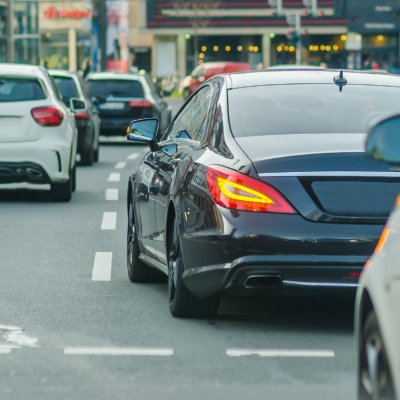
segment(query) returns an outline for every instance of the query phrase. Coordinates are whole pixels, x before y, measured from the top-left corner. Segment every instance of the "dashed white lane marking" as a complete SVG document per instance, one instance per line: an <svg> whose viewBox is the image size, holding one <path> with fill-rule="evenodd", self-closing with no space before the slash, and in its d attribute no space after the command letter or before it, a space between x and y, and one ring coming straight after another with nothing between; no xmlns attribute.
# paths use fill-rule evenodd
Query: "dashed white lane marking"
<svg viewBox="0 0 400 400"><path fill-rule="evenodd" d="M333 350L325 350L293 349L250 349L232 348L228 348L225 353L229 356L237 357L244 356L257 355L261 357L334 357L335 355Z"/></svg>
<svg viewBox="0 0 400 400"><path fill-rule="evenodd" d="M120 180L121 174L119 173L111 173L107 180L107 181L112 182L119 182Z"/></svg>
<svg viewBox="0 0 400 400"><path fill-rule="evenodd" d="M0 346L0 354L7 354L11 353L12 349L13 348L1 348Z"/></svg>
<svg viewBox="0 0 400 400"><path fill-rule="evenodd" d="M171 356L175 353L172 348L140 347L68 347L64 348L64 355L127 355L150 356Z"/></svg>
<svg viewBox="0 0 400 400"><path fill-rule="evenodd" d="M126 165L128 163L124 162L118 162L115 166L114 168L117 169L123 169Z"/></svg>
<svg viewBox="0 0 400 400"><path fill-rule="evenodd" d="M112 252L96 252L94 261L94 265L92 273L92 281L111 281L112 256Z"/></svg>
<svg viewBox="0 0 400 400"><path fill-rule="evenodd" d="M118 200L118 189L107 189L106 192L106 200Z"/></svg>
<svg viewBox="0 0 400 400"><path fill-rule="evenodd" d="M128 156L127 155L127 159L133 160L134 159L138 158L139 156L139 154L138 153L134 153L132 154Z"/></svg>
<svg viewBox="0 0 400 400"><path fill-rule="evenodd" d="M104 212L101 227L102 230L115 230L116 228L117 212Z"/></svg>

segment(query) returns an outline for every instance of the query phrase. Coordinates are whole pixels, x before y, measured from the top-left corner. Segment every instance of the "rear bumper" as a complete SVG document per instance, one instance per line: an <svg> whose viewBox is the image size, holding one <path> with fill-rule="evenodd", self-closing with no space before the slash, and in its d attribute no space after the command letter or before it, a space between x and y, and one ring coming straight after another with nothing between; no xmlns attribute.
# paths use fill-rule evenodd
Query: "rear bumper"
<svg viewBox="0 0 400 400"><path fill-rule="evenodd" d="M206 297L226 290L243 288L244 289L255 289L289 287L298 287L346 289L355 290L358 285L358 278L344 278L345 273L360 273L369 257L365 256L248 256L240 258L231 263L187 270L183 273L183 281L190 291L199 297ZM279 277L281 280L276 280L270 285L257 287L248 279L255 277Z"/></svg>
<svg viewBox="0 0 400 400"><path fill-rule="evenodd" d="M103 135L126 135L127 133L127 128L132 120L133 119L106 119L102 118L101 121L100 130L100 134Z"/></svg>
<svg viewBox="0 0 400 400"><path fill-rule="evenodd" d="M32 163L27 162L19 163L12 163L0 162L0 183L12 183L27 182L33 184L47 184L52 183L48 175L44 169L39 165Z"/></svg>
<svg viewBox="0 0 400 400"><path fill-rule="evenodd" d="M1 143L0 150L0 183L28 182L33 183L32 179L26 172L20 173L16 170L30 167L39 171L42 173L41 182L38 178L34 183L63 183L67 181L69 176L71 154L75 155L75 149L71 149L72 143L68 138L51 133L47 133L38 140L29 142L7 143Z"/></svg>

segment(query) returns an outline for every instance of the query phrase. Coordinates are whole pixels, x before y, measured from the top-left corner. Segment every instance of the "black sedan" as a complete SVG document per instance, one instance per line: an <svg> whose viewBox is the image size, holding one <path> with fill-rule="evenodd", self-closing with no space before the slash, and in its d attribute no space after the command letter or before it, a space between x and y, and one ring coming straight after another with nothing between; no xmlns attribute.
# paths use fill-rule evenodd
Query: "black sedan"
<svg viewBox="0 0 400 400"><path fill-rule="evenodd" d="M400 109L400 76L310 69L299 71L258 71L215 76L200 87L184 105L160 140L156 138L158 123L156 118L132 122L128 139L150 143L150 151L141 162L139 169L130 176L128 188L128 230L127 253L128 275L132 282L148 282L161 280L168 274L169 306L173 316L211 316L217 314L220 293L243 294L266 290L275 292L299 288L354 291L364 265L374 250L394 201L400 189L400 171L389 164L364 157L365 127L372 119Z"/></svg>
<svg viewBox="0 0 400 400"><path fill-rule="evenodd" d="M100 123L100 115L97 106L104 100L101 98L91 97L83 79L78 73L58 70L50 70L49 73L54 80L62 96L64 103L70 108L70 98L78 98L85 101L86 107L82 112L75 112L76 125L78 130L78 152L81 157L81 164L90 166L99 160L99 145Z"/></svg>
<svg viewBox="0 0 400 400"><path fill-rule="evenodd" d="M163 93L154 84L148 75L132 73L105 72L101 73L92 73L88 76L87 81L88 88L91 96L98 97L107 99L103 104L99 104L99 108L101 119L101 123L100 134L108 136L121 135L125 136L127 133L127 128L131 120L143 118L155 117L159 119L160 123L160 131L164 132L171 121L171 109L161 96Z"/></svg>

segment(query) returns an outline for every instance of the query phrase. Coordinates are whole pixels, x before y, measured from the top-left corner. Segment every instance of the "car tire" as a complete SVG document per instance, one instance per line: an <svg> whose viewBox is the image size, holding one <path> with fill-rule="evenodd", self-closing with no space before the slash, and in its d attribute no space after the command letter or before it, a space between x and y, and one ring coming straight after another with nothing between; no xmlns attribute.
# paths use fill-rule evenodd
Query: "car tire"
<svg viewBox="0 0 400 400"><path fill-rule="evenodd" d="M211 318L217 316L220 300L220 296L215 296L202 299L196 296L188 290L183 281L182 276L184 268L181 245L176 217L173 222L171 236L170 234L168 277L168 288L169 308L171 313L174 317L193 318Z"/></svg>
<svg viewBox="0 0 400 400"><path fill-rule="evenodd" d="M142 262L139 257L140 253L137 234L133 212L133 204L131 199L128 205L128 220L127 243L127 264L128 276L131 282L138 283L165 282L167 278L165 274L155 268L149 266Z"/></svg>
<svg viewBox="0 0 400 400"><path fill-rule="evenodd" d="M191 93L190 89L186 88L185 88L183 92L183 96L186 101L189 97L190 97Z"/></svg>
<svg viewBox="0 0 400 400"><path fill-rule="evenodd" d="M393 386L386 351L376 315L372 310L368 315L363 326L361 333L361 343L359 355L359 378L358 376L359 385L358 396L359 400L375 400L380 399L391 400L395 400Z"/></svg>
<svg viewBox="0 0 400 400"><path fill-rule="evenodd" d="M94 161L94 152L92 146L88 151L80 153L81 155L81 165L89 166L93 165Z"/></svg>
<svg viewBox="0 0 400 400"><path fill-rule="evenodd" d="M70 171L69 175L69 179L64 183L60 184L56 183L52 183L50 192L52 201L63 202L67 202L71 200L72 196L73 186L72 171Z"/></svg>
<svg viewBox="0 0 400 400"><path fill-rule="evenodd" d="M75 192L76 190L76 165L74 165L74 166L71 173L72 185L72 192Z"/></svg>
<svg viewBox="0 0 400 400"><path fill-rule="evenodd" d="M94 162L98 162L99 160L99 148L98 146L96 150L93 150L93 158Z"/></svg>

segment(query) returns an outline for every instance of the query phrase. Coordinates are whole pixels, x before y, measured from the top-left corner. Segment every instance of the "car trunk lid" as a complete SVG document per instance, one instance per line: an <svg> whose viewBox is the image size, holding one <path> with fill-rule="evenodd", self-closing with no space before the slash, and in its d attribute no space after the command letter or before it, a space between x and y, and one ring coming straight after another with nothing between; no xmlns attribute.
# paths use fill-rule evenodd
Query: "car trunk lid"
<svg viewBox="0 0 400 400"><path fill-rule="evenodd" d="M366 158L364 152L365 134L297 134L295 135L270 135L258 137L236 138L239 144L252 160L261 180L275 186L294 206L305 218L318 222L383 223L387 217L400 190L400 170L387 163Z"/></svg>

